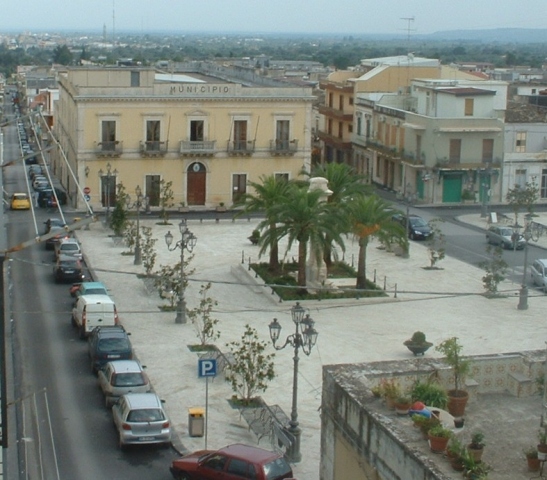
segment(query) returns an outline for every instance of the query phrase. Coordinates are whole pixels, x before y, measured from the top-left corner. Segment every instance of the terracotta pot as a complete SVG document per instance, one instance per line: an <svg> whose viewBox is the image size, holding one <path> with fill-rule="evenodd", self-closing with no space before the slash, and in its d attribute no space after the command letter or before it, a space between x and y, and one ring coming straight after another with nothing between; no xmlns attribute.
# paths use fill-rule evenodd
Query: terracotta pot
<svg viewBox="0 0 547 480"><path fill-rule="evenodd" d="M540 467L540 462L539 458L528 458L527 456L528 471L532 472L536 472L539 471Z"/></svg>
<svg viewBox="0 0 547 480"><path fill-rule="evenodd" d="M467 448L467 449L470 456L474 459L476 463L481 462L482 457L484 449L485 448L476 449L478 448L472 448L469 444Z"/></svg>
<svg viewBox="0 0 547 480"><path fill-rule="evenodd" d="M460 472L464 470L464 465L463 461L461 457L455 457L450 460L450 462L453 469L454 470Z"/></svg>
<svg viewBox="0 0 547 480"><path fill-rule="evenodd" d="M449 439L450 438L440 437L436 437L432 436L429 434L428 436L430 448L432 452L437 453L443 453L446 449Z"/></svg>
<svg viewBox="0 0 547 480"><path fill-rule="evenodd" d="M397 414L400 415L408 415L408 412L410 408L411 404L405 404L395 403L395 409Z"/></svg>
<svg viewBox="0 0 547 480"><path fill-rule="evenodd" d="M463 417L464 415L467 402L468 402L469 396L468 392L461 390L449 390L448 393L448 410L450 414L454 417Z"/></svg>

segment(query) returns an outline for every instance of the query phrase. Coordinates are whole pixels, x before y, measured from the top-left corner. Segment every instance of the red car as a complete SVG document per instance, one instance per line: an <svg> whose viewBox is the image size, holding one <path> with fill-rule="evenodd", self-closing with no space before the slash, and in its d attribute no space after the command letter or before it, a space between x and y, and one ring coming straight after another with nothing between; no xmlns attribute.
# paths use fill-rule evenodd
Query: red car
<svg viewBox="0 0 547 480"><path fill-rule="evenodd" d="M170 470L175 480L210 480L222 478L224 480L240 480L244 478L259 480L275 480L292 479L292 469L282 454L269 451L256 447L239 444L233 444L216 451L203 450L192 453L173 461Z"/></svg>

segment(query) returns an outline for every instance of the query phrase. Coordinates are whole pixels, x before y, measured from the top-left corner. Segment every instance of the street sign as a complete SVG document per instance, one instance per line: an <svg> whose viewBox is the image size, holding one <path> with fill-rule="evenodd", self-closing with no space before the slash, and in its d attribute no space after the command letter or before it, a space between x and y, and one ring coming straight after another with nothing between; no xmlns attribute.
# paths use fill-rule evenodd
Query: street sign
<svg viewBox="0 0 547 480"><path fill-rule="evenodd" d="M84 199L88 202L89 202L91 198L90 195L86 195L88 194L84 195Z"/></svg>
<svg viewBox="0 0 547 480"><path fill-rule="evenodd" d="M90 187L84 187L83 192L83 193L87 195L91 193L91 191Z"/></svg>
<svg viewBox="0 0 547 480"><path fill-rule="evenodd" d="M216 359L198 359L198 375L201 379L201 377L215 377L217 372L217 364Z"/></svg>

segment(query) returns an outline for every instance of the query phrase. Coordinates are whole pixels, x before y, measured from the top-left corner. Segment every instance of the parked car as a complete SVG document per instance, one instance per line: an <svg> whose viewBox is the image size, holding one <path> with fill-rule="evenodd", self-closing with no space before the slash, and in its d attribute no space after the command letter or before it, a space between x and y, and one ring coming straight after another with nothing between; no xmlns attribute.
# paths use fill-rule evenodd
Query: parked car
<svg viewBox="0 0 547 480"><path fill-rule="evenodd" d="M131 360L133 356L132 346L127 333L122 325L114 325L110 326L105 326L95 327L91 332L88 338L88 351L91 363L91 369L94 374L106 363L113 360Z"/></svg>
<svg viewBox="0 0 547 480"><path fill-rule="evenodd" d="M251 478L257 480L279 480L293 478L292 469L282 454L273 452L256 447L242 444L232 444L217 451L203 450L186 455L173 461L170 469L171 473L176 480L186 479L191 480L211 480L221 478Z"/></svg>
<svg viewBox="0 0 547 480"><path fill-rule="evenodd" d="M532 263L531 268L531 275L533 284L539 286L547 294L547 259L537 259Z"/></svg>
<svg viewBox="0 0 547 480"><path fill-rule="evenodd" d="M123 395L129 393L145 393L151 391L151 385L147 375L138 361L134 360L117 360L107 362L98 372L98 381L101 389L105 397L105 403L108 408L113 404Z"/></svg>
<svg viewBox="0 0 547 480"><path fill-rule="evenodd" d="M118 432L119 442L119 446L122 450L127 444L170 444L171 438L171 433L170 422L159 397L154 393L130 393L121 396L117 403L112 408L113 420Z"/></svg>
<svg viewBox="0 0 547 480"><path fill-rule="evenodd" d="M42 180L38 179L33 182L33 187L35 191L39 192L47 190L51 188L49 181L45 180Z"/></svg>
<svg viewBox="0 0 547 480"><path fill-rule="evenodd" d="M29 196L25 193L14 193L11 198L10 205L11 210L29 210L31 207Z"/></svg>
<svg viewBox="0 0 547 480"><path fill-rule="evenodd" d="M92 332L95 327L100 327L118 325L119 321L116 306L110 297L106 295L82 295L77 300L72 312L72 324L78 328L80 338L84 339Z"/></svg>
<svg viewBox="0 0 547 480"><path fill-rule="evenodd" d="M83 258L82 257L82 253L80 245L78 241L74 238L63 238L55 244L54 248L55 252L55 256L58 257L62 255L73 256L79 259Z"/></svg>
<svg viewBox="0 0 547 480"><path fill-rule="evenodd" d="M525 240L523 236L515 232L513 228L508 226L493 225L488 228L486 235L487 243L500 246L505 249L515 249L515 245L518 250L524 249L525 244Z"/></svg>
<svg viewBox="0 0 547 480"><path fill-rule="evenodd" d="M408 217L408 237L413 240L427 240L432 234L432 230L429 224L421 217L417 215L411 214ZM407 226L407 219L406 215L402 214L397 214L392 217L393 220L399 222L406 230Z"/></svg>
<svg viewBox="0 0 547 480"><path fill-rule="evenodd" d="M84 282L80 283L76 283L71 286L70 291L71 296L78 298L79 296L84 295L108 295L108 292L104 284L100 282Z"/></svg>
<svg viewBox="0 0 547 480"><path fill-rule="evenodd" d="M82 280L84 276L81 261L77 258L72 256L61 255L57 259L53 269L54 277L56 283L67 282L73 282L78 280Z"/></svg>
<svg viewBox="0 0 547 480"><path fill-rule="evenodd" d="M54 250L56 245L61 239L70 237L70 233L66 231L64 227L53 226L47 233L55 234L50 238L45 241L45 246L46 250Z"/></svg>
<svg viewBox="0 0 547 480"><path fill-rule="evenodd" d="M49 208L57 206L57 202L51 188L47 188L38 192L38 206L42 208L50 207Z"/></svg>
<svg viewBox="0 0 547 480"><path fill-rule="evenodd" d="M65 228L66 224L62 219L58 218L49 218L44 222L45 228L44 234L48 234L52 227L60 227Z"/></svg>

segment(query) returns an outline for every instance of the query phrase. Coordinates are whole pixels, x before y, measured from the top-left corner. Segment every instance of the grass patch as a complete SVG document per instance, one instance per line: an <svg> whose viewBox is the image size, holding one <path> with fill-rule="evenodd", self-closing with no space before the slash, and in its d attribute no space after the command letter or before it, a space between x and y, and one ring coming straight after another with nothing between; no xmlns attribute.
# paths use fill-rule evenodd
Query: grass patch
<svg viewBox="0 0 547 480"><path fill-rule="evenodd" d="M247 408L258 408L264 406L263 401L261 397L256 397L249 400L240 399L235 396L227 400L232 408L236 409Z"/></svg>
<svg viewBox="0 0 547 480"><path fill-rule="evenodd" d="M257 263L249 265L255 272L266 284L270 285L274 292L284 301L299 300L312 300L373 297L386 296L385 292L372 282L367 281L367 289L358 290L355 288L348 288L332 290L320 290L313 294L297 285L296 274L298 268L296 262L292 262L281 265L279 269L274 271L270 269L268 263ZM356 278L356 271L350 266L341 262L335 262L328 273L328 278Z"/></svg>
<svg viewBox="0 0 547 480"><path fill-rule="evenodd" d="M168 312L172 312L176 311L177 307L178 306L164 305L160 305L157 307L161 310L159 311Z"/></svg>
<svg viewBox="0 0 547 480"><path fill-rule="evenodd" d="M218 351L217 347L214 345L204 344L206 345L199 344L196 344L192 345L188 345L188 349L192 352L203 352L214 351Z"/></svg>

